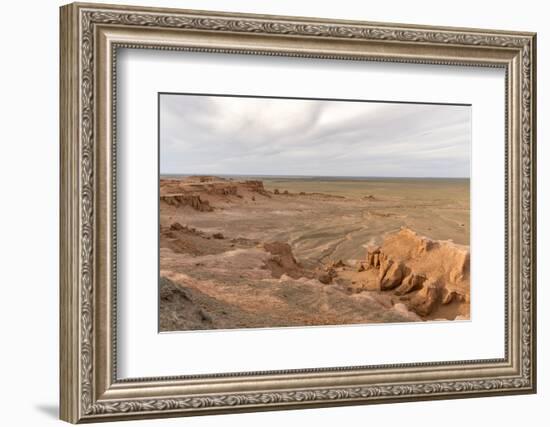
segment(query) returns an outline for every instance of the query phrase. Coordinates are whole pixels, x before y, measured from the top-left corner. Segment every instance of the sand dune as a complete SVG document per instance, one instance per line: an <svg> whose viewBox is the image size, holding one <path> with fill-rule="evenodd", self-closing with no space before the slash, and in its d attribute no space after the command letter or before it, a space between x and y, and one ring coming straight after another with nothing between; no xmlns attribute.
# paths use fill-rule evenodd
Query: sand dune
<svg viewBox="0 0 550 427"><path fill-rule="evenodd" d="M428 182L408 183L400 194L393 182L386 184L379 181L372 185L354 183L355 192L343 183L338 183L344 191L338 191L334 183L290 182L227 179L209 176L179 178L160 181L160 269L161 279L160 302L160 330L218 329L418 321L436 319L469 318L469 197L444 199L446 193L439 183L434 186ZM448 188L463 196L464 184L450 182Z"/></svg>

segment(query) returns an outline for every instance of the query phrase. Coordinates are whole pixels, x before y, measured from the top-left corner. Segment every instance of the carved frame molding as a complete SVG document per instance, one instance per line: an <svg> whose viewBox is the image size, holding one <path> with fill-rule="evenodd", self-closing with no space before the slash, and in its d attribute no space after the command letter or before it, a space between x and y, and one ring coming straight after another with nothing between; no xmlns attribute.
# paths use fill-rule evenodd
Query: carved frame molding
<svg viewBox="0 0 550 427"><path fill-rule="evenodd" d="M523 33L312 19L84 4L72 4L61 8L61 411L61 419L73 422L305 407L475 396L504 393L533 393L536 387L535 246L535 34ZM507 196L508 203L506 239L511 248L507 305L506 358L498 360L350 368L350 374L365 374L365 381L342 386L333 379L347 372L347 368L257 373L248 373L247 382L273 374L279 383L271 389L238 391L243 375L206 376L203 380L212 386L212 393L185 393L186 378L137 379L133 381L118 381L116 374L116 287L103 290L103 274L111 274L116 280L116 262L111 253L104 253L105 243L116 251L116 236L103 236L116 222L115 198L116 186L110 194L97 188L108 188L113 182L103 180L98 154L111 147L102 145L103 135L114 137L116 126L116 50L121 47L183 50L342 59L505 67L507 71L507 144L511 155L507 155ZM191 34L198 43L162 43L164 33L174 37ZM285 379L303 380L302 386L283 387ZM251 46L264 37L273 48ZM217 389L216 381L232 384L233 390ZM326 386L312 381L327 372ZM431 380L414 380L426 372L433 376ZM116 154L105 155L112 164L116 169ZM142 38L156 35L155 41L143 43ZM109 219L104 216L105 207L113 214ZM507 369L505 374L492 373L500 368ZM212 46L212 34L221 44ZM366 381L373 373L378 381ZM103 68L110 78L101 77ZM249 35L251 44L243 44ZM113 36L123 32L124 38Z"/></svg>

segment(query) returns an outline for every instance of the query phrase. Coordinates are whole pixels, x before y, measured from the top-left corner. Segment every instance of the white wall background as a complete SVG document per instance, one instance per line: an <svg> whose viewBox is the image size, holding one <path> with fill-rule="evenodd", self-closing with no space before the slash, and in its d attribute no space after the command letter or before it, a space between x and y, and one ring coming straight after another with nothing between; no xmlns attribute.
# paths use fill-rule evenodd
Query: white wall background
<svg viewBox="0 0 550 427"><path fill-rule="evenodd" d="M56 0L6 2L2 9L1 39L2 61L0 68L0 201L0 318L2 350L0 354L0 419L2 425L44 426L62 424L57 419L58 385L58 98L58 8L62 3ZM550 353L550 341L546 327L550 320L550 293L546 285L550 277L550 268L544 260L550 255L549 223L544 219L550 217L550 197L548 190L550 153L546 143L550 130L542 118L550 116L550 94L545 76L550 75L550 30L544 3L533 0L513 1L471 1L451 2L416 0L410 1L361 2L354 0L311 2L303 0L251 1L243 0L132 0L133 4L173 7L410 23L538 31L538 141L539 170L538 233L539 269L538 274L539 328L539 395L485 398L369 406L244 414L168 420L127 422L124 426L171 425L206 426L229 425L250 426L309 425L326 426L338 424L356 425L379 424L391 426L404 423L410 426L473 426L488 423L499 426L526 425L544 425L550 403L550 378L547 367Z"/></svg>

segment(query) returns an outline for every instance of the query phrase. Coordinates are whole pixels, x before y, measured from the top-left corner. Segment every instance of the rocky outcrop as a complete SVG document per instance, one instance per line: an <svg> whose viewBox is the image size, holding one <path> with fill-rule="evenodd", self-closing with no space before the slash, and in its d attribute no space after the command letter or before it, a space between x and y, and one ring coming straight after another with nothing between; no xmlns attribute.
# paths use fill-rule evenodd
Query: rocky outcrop
<svg viewBox="0 0 550 427"><path fill-rule="evenodd" d="M208 200L203 200L199 195L187 194L174 194L170 195L160 195L160 201L166 203L171 206L178 207L188 206L198 211L203 212L208 212L213 211L213 207L210 204Z"/></svg>
<svg viewBox="0 0 550 427"><path fill-rule="evenodd" d="M381 246L368 246L365 261L359 265L359 271L374 269L377 273L378 287L380 291L391 292L402 301L411 310L422 316L428 316L438 310L440 306L454 304L467 304L469 309L470 254L468 246L458 245L450 241L436 241L420 235L409 229L403 227L399 232L388 235Z"/></svg>
<svg viewBox="0 0 550 427"><path fill-rule="evenodd" d="M386 259L384 263L386 267L384 269L380 268L379 283L380 289L384 291L394 289L401 284L407 272L407 267L400 261L394 261L390 259Z"/></svg>
<svg viewBox="0 0 550 427"><path fill-rule="evenodd" d="M237 195L238 190L236 185L228 184L230 185L213 185L215 184L207 186L206 191L211 194L225 196Z"/></svg>
<svg viewBox="0 0 550 427"><path fill-rule="evenodd" d="M169 227L170 230L173 231L181 231L186 230L189 228L186 226L184 226L177 222L173 222Z"/></svg>
<svg viewBox="0 0 550 427"><path fill-rule="evenodd" d="M431 279L422 285L421 289L410 298L408 307L421 316L427 316L432 313L437 306L441 303L442 287L436 280Z"/></svg>
<svg viewBox="0 0 550 427"><path fill-rule="evenodd" d="M284 274L290 277L295 278L303 277L306 273L302 265L297 262L292 252L291 247L288 243L285 243L276 241L272 242L264 243L263 248L272 255L266 262L265 265L271 272L274 277L279 278Z"/></svg>
<svg viewBox="0 0 550 427"><path fill-rule="evenodd" d="M160 182L160 201L177 208L184 206L189 206L198 211L203 212L207 212L211 211L220 204L227 207L227 203L239 203L238 200L249 199L256 201L255 196L261 195L267 198L271 198L271 194L265 189L262 181L258 180L249 180L241 181L211 176L191 176L178 179L169 179L163 178Z"/></svg>
<svg viewBox="0 0 550 427"><path fill-rule="evenodd" d="M267 197L271 197L270 195L264 187L263 181L257 180L247 180L241 183L240 183L242 187L246 189L251 192L260 194Z"/></svg>

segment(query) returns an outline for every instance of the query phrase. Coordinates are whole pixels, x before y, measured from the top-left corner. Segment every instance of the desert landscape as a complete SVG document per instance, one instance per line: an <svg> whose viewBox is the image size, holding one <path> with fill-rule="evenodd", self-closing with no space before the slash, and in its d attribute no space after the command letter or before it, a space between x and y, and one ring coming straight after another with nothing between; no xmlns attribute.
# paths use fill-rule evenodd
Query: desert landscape
<svg viewBox="0 0 550 427"><path fill-rule="evenodd" d="M470 219L469 179L431 178L359 178L271 176L165 175L160 178L160 270L159 293L160 331L170 331L433 321L440 320L468 320L470 315Z"/></svg>

